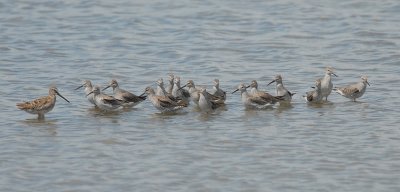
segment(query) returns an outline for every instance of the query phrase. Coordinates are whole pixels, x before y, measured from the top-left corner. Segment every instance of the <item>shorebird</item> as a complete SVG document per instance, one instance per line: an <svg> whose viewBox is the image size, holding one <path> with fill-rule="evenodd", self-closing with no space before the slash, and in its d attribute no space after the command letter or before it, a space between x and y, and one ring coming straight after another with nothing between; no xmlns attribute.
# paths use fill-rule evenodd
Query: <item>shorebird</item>
<svg viewBox="0 0 400 192"><path fill-rule="evenodd" d="M162 78L161 78L156 81L157 87L156 92L155 94L160 96L164 96L167 95L167 92L164 87L164 83Z"/></svg>
<svg viewBox="0 0 400 192"><path fill-rule="evenodd" d="M174 75L173 74L169 74L169 81L168 79L169 85L167 87L166 91L168 92L166 93L172 94L172 92L174 84Z"/></svg>
<svg viewBox="0 0 400 192"><path fill-rule="evenodd" d="M259 91L258 88L258 84L256 80L253 80L249 86L247 86L247 88L251 87L250 94L254 97L259 97L264 100L271 103L272 104L274 104L279 101L283 100L284 99L280 96L273 96L268 93L263 91Z"/></svg>
<svg viewBox="0 0 400 192"><path fill-rule="evenodd" d="M156 81L157 85L157 91L155 95L161 96L165 96L172 100L176 102L182 102L182 99L178 97L174 97L172 94L167 92L164 87L163 79L161 78Z"/></svg>
<svg viewBox="0 0 400 192"><path fill-rule="evenodd" d="M282 77L281 75L276 75L274 80L270 82L267 86L275 82L276 82L276 96L279 96L283 98L283 102L284 101L290 102L292 98L292 96L296 93L292 93L287 90L284 86L283 84Z"/></svg>
<svg viewBox="0 0 400 192"><path fill-rule="evenodd" d="M204 88L200 88L199 93L199 99L198 104L200 109L205 112L209 112L219 107L224 105L224 103L221 99L220 101L212 100L210 98L210 94Z"/></svg>
<svg viewBox="0 0 400 192"><path fill-rule="evenodd" d="M98 86L94 86L93 89L88 95L93 94L94 96L94 101L96 106L101 109L105 111L112 111L121 107L123 103L123 101L112 96L107 95L100 92L100 87Z"/></svg>
<svg viewBox="0 0 400 192"><path fill-rule="evenodd" d="M319 80L321 80L321 89L322 97L325 97L325 101L327 101L328 96L330 95L333 87L333 85L331 81L331 76L334 75L335 77L339 77L334 73L333 72L333 68L331 67L327 67L325 71L325 76Z"/></svg>
<svg viewBox="0 0 400 192"><path fill-rule="evenodd" d="M165 96L159 96L155 95L155 93L154 89L150 87L146 87L145 91L142 95L146 94L148 97L148 98L155 107L162 112L171 112L187 107L187 103L183 102L176 102L170 99L169 97Z"/></svg>
<svg viewBox="0 0 400 192"><path fill-rule="evenodd" d="M315 86L313 91L311 91L307 92L305 96L303 96L306 100L307 102L312 103L318 103L322 101L323 97L322 98L321 83L321 79L319 79L315 81Z"/></svg>
<svg viewBox="0 0 400 192"><path fill-rule="evenodd" d="M114 79L112 80L111 80L110 84L103 89L103 91L110 87L114 88L113 89L114 97L115 98L122 101L122 106L125 107L133 107L140 103L146 99L146 96L138 96L134 94L123 89L119 88L118 82Z"/></svg>
<svg viewBox="0 0 400 192"><path fill-rule="evenodd" d="M368 81L367 76L361 76L361 81L357 83L342 87L337 88L336 86L333 90L339 94L347 98L351 99L355 102L357 98L361 97L365 92L366 90L367 85L370 86L369 82Z"/></svg>
<svg viewBox="0 0 400 192"><path fill-rule="evenodd" d="M174 85L172 90L172 94L174 97L178 97L185 101L186 102L188 102L188 98L190 97L190 93L186 90L181 88L180 83L180 77L176 76L174 78Z"/></svg>
<svg viewBox="0 0 400 192"><path fill-rule="evenodd" d="M69 101L59 93L56 87L53 86L49 88L49 94L48 96L44 96L34 100L26 102L21 103L17 103L16 105L18 109L23 110L29 113L38 115L38 119L44 119L44 114L47 113L53 109L55 105L56 101L56 95L60 96L62 98L69 103Z"/></svg>
<svg viewBox="0 0 400 192"><path fill-rule="evenodd" d="M221 89L220 89L219 85L219 81L218 79L214 79L214 87L213 85L214 92L211 94L213 95L220 98L225 101L226 99L226 92Z"/></svg>
<svg viewBox="0 0 400 192"><path fill-rule="evenodd" d="M193 102L198 105L199 104L200 94L200 89L197 89L195 85L193 80L188 80L187 84L180 88L183 89L184 87L188 87L189 88L188 91ZM208 98L213 101L218 103L226 101L225 100L225 98L223 97L216 96L207 92L204 92L204 93L207 97Z"/></svg>
<svg viewBox="0 0 400 192"><path fill-rule="evenodd" d="M196 88L193 80L188 80L186 84L179 89L183 89L184 87L188 87L188 92L190 95L190 97L195 104L198 105L200 96L200 91Z"/></svg>
<svg viewBox="0 0 400 192"><path fill-rule="evenodd" d="M92 91L93 87L92 84L90 80L85 80L83 84L75 89L76 90L81 89L79 88L85 87L84 92L85 90L86 97L90 103L94 104L95 105L94 99L92 93L91 95L87 95Z"/></svg>
<svg viewBox="0 0 400 192"><path fill-rule="evenodd" d="M232 92L232 94L238 91L242 92L241 93L241 99L246 109L263 109L272 107L273 104L277 102L270 99L266 100L261 97L252 95L253 94L249 94L246 89L249 87L242 83L241 83L236 90Z"/></svg>

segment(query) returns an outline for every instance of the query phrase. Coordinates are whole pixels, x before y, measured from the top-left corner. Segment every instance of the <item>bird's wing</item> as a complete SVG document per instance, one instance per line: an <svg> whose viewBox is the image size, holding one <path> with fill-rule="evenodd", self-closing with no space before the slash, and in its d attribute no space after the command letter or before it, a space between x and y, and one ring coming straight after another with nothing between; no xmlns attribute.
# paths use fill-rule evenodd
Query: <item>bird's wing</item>
<svg viewBox="0 0 400 192"><path fill-rule="evenodd" d="M189 98L190 97L190 93L185 89L182 89L182 94L185 98Z"/></svg>
<svg viewBox="0 0 400 192"><path fill-rule="evenodd" d="M249 101L252 103L259 105L264 105L268 103L270 103L266 101L260 97L252 97L248 99L250 100Z"/></svg>
<svg viewBox="0 0 400 192"><path fill-rule="evenodd" d="M122 101L123 100L120 100L108 95L103 95L102 98L103 101L108 104L115 105L120 105Z"/></svg>
<svg viewBox="0 0 400 192"><path fill-rule="evenodd" d="M134 103L142 101L146 99L146 96L138 96L129 92L125 91L127 92L123 92L121 93L121 97L122 97L124 101L129 102L134 102Z"/></svg>
<svg viewBox="0 0 400 192"><path fill-rule="evenodd" d="M159 100L160 104L161 107L168 108L174 107L178 105L176 102L172 100L167 97L164 97L160 96L156 98Z"/></svg>
<svg viewBox="0 0 400 192"><path fill-rule="evenodd" d="M266 101L267 102L274 102L278 100L278 99L268 93L264 92L258 92L257 96Z"/></svg>
<svg viewBox="0 0 400 192"><path fill-rule="evenodd" d="M35 110L40 110L46 107L51 104L52 100L51 101L51 97L47 96L45 96L34 100L22 103L18 103L17 106L19 109L24 110L34 109Z"/></svg>
<svg viewBox="0 0 400 192"><path fill-rule="evenodd" d="M223 102L218 101L220 100L214 101L215 100L210 100L211 104L211 108L214 109L215 109L224 105L226 104Z"/></svg>

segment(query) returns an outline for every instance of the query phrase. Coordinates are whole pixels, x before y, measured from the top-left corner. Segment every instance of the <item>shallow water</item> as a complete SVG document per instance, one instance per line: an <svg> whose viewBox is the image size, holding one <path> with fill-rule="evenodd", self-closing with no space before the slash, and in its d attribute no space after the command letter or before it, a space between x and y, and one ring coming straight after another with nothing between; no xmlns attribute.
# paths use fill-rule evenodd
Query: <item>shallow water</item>
<svg viewBox="0 0 400 192"><path fill-rule="evenodd" d="M2 100L0 104L1 127L0 138L0 191L319 191L400 191L399 79L400 67L400 14L400 6L396 0L378 1L243 1L108 1L6 1L0 2L0 74ZM82 90L74 91L86 78L104 86L113 78L119 81L121 87L138 94L162 76L166 81L168 72L180 75L183 83L192 78L197 84L212 88L212 79L219 78L224 91L233 91L240 82L248 83L253 79L258 80L262 89L274 93L274 86L265 87L276 74L282 74L286 87L296 93L291 106L259 111L244 110L238 94L228 95L226 107L211 114L202 114L190 107L174 115L162 115L147 101L130 110L113 113L105 113L95 110L87 101ZM329 102L320 105L307 105L301 97L313 84L315 79L322 77L326 66L333 66L338 77L333 78L333 83L339 86L359 81L360 74L368 75L370 84L364 96L356 103L335 94L330 95ZM71 101L70 105L59 98L53 111L47 114L45 121L37 121L34 116L16 109L15 103L46 95L51 84L56 84L61 94Z"/></svg>

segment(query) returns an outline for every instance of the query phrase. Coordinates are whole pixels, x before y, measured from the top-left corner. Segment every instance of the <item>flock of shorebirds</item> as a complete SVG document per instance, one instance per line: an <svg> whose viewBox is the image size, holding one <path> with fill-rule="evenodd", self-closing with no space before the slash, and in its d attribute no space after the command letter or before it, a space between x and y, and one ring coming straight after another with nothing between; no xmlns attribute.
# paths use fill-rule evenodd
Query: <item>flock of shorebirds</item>
<svg viewBox="0 0 400 192"><path fill-rule="evenodd" d="M188 80L186 84L181 86L180 77L170 74L167 87L165 89L162 77L156 81L157 85L156 91L151 87L146 87L143 94L137 95L120 88L116 80L112 80L106 87L101 90L100 86L92 86L91 81L87 80L80 86L74 90L77 90L83 87L88 101L98 108L104 111L113 111L122 108L128 108L133 107L147 99L161 112L173 112L189 106L190 101L203 112L211 112L220 107L225 105L227 95L225 91L220 88L218 79L214 80L213 92L208 92L204 87L196 87L193 80ZM292 97L295 93L290 92L284 87L281 75L276 75L274 80L270 82L267 86L276 82L276 95L274 96L264 91L258 90L258 84L255 79L248 85L241 83L232 93L241 92L241 101L246 109L261 109L270 108L277 104L290 104ZM345 97L355 101L365 93L367 84L369 86L366 76L362 76L360 82L346 86L333 88L331 76L337 76L331 67L327 67L325 73L324 77L316 80L312 91L308 92L303 96L308 103L320 103L325 99L326 102L332 90ZM68 102L70 102L59 93L56 87L50 87L49 91L49 95L27 102L17 103L17 108L32 114L37 114L39 119L44 119L44 114L52 110L55 106L56 94ZM113 88L113 96L101 92L109 88ZM250 88L249 93L246 89Z"/></svg>

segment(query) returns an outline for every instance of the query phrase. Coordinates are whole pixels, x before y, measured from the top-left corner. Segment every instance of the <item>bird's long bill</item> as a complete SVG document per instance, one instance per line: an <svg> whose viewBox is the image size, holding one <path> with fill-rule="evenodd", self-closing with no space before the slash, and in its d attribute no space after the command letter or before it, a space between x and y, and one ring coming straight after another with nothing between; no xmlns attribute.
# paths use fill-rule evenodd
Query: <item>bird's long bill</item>
<svg viewBox="0 0 400 192"><path fill-rule="evenodd" d="M80 86L76 88L74 89L77 90L83 87L85 84L84 84Z"/></svg>
<svg viewBox="0 0 400 192"><path fill-rule="evenodd" d="M140 95L138 96L141 97L147 94L145 93L147 92L144 92Z"/></svg>
<svg viewBox="0 0 400 192"><path fill-rule="evenodd" d="M336 73L330 72L336 77L338 77L338 75L334 74Z"/></svg>
<svg viewBox="0 0 400 192"><path fill-rule="evenodd" d="M93 94L93 91L89 92L86 96L90 96L88 95Z"/></svg>
<svg viewBox="0 0 400 192"><path fill-rule="evenodd" d="M110 87L112 85L109 85L104 88L101 90L103 91Z"/></svg>
<svg viewBox="0 0 400 192"><path fill-rule="evenodd" d="M275 80L272 81L266 85L268 86L273 83L277 81Z"/></svg>
<svg viewBox="0 0 400 192"><path fill-rule="evenodd" d="M180 90L187 86L187 84L185 84L185 85L179 88L178 90Z"/></svg>
<svg viewBox="0 0 400 192"><path fill-rule="evenodd" d="M368 85L369 87L370 85L368 81L367 80L366 82Z"/></svg>
<svg viewBox="0 0 400 192"><path fill-rule="evenodd" d="M62 98L69 103L71 102L64 97L57 91L56 90L56 94Z"/></svg>
<svg viewBox="0 0 400 192"><path fill-rule="evenodd" d="M238 91L240 90L238 89L234 90L231 94L233 94Z"/></svg>

